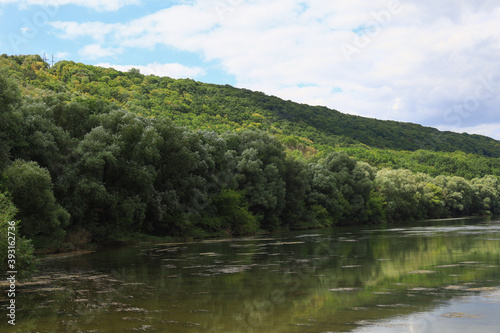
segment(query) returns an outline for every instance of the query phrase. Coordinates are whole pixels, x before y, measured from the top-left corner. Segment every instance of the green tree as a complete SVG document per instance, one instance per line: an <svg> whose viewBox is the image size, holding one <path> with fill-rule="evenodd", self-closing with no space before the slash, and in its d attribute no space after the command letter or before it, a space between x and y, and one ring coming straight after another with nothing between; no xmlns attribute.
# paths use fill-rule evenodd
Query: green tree
<svg viewBox="0 0 500 333"><path fill-rule="evenodd" d="M417 218L418 214L419 200L418 187L415 181L413 173L408 170L398 169L400 170L383 169L378 172L375 179L375 182L378 192L382 195L383 199L387 204L385 208L386 216L389 221L397 221L413 219Z"/></svg>
<svg viewBox="0 0 500 333"><path fill-rule="evenodd" d="M266 133L257 131L247 131L249 130L238 133L230 133L224 136L227 143L228 149L236 151L236 165L235 176L238 183L238 189L245 192L250 206L250 210L253 214L262 218L261 223L261 227L265 229L276 229L280 227L279 215L284 207L285 203L285 199L286 185L283 179L284 175L285 167L284 163L286 156L283 145L275 138Z"/></svg>
<svg viewBox="0 0 500 333"><path fill-rule="evenodd" d="M13 201L19 211L16 217L21 220L20 227L20 234L32 240L36 248L58 248L61 244L65 235L65 228L69 222L69 213L57 203L53 193L53 186L50 175L47 169L42 168L35 162L28 162L21 160L16 160L12 164L6 171L6 185L8 189L12 194Z"/></svg>
<svg viewBox="0 0 500 333"><path fill-rule="evenodd" d="M105 125L96 127L86 135L75 150L77 158L73 168L65 175L65 184L61 186L67 194L64 203L73 216L74 225L89 230L97 240L119 240L141 230L145 219L149 195L153 190L153 183L156 176L154 168L146 163L148 158L154 158L154 154L147 149L139 150L143 146L142 139L154 138L144 134L145 124L136 116L120 112L114 112L102 116L101 124Z"/></svg>
<svg viewBox="0 0 500 333"><path fill-rule="evenodd" d="M372 190L374 189L373 181L375 177L375 169L366 163L359 163L355 160L351 158L344 152L334 152L329 154L324 158L319 160L316 166L311 165L312 177L312 190L309 196L311 204L319 205L325 208L333 217L333 221L340 222L344 224L354 224L369 221L368 204ZM369 213L375 215L375 211Z"/></svg>
<svg viewBox="0 0 500 333"><path fill-rule="evenodd" d="M315 221L319 223L319 226L331 226L339 222L343 213L343 208L339 202L341 194L339 191L336 181L331 171L329 171L323 163L315 163L313 162L308 165L308 169L311 188L306 197L307 207L311 207Z"/></svg>
<svg viewBox="0 0 500 333"><path fill-rule="evenodd" d="M460 216L472 214L472 207L474 192L470 183L465 179L461 177L455 177L437 176L434 180L435 184L443 189L443 194L447 209L448 209L452 216Z"/></svg>
<svg viewBox="0 0 500 333"><path fill-rule="evenodd" d="M472 205L472 209L474 213L489 214L500 214L500 182L497 177L489 175L482 178L476 178L471 181L472 188L474 192L474 197Z"/></svg>
<svg viewBox="0 0 500 333"><path fill-rule="evenodd" d="M20 103L20 92L17 86L9 79L7 79L7 75L5 70L0 70L0 151L0 171L7 165L10 160L10 151L19 139L19 132L21 123L21 119L16 110Z"/></svg>
<svg viewBox="0 0 500 333"><path fill-rule="evenodd" d="M285 163L284 180L286 188L285 197L285 205L280 217L283 225L291 229L295 229L310 228L314 226L314 213L306 204L307 195L311 188L310 179L308 176L307 164L303 161L292 158L286 158Z"/></svg>
<svg viewBox="0 0 500 333"><path fill-rule="evenodd" d="M30 240L22 236L17 232L19 227L19 221L14 219L17 213L17 209L12 202L10 196L6 193L0 190L0 269L4 272L11 270L8 266L9 245L9 241L13 241L15 245L15 268L18 272L17 276L20 278L26 278L36 271L37 260L34 255L34 248Z"/></svg>
<svg viewBox="0 0 500 333"><path fill-rule="evenodd" d="M259 225L257 220L248 209L249 206L243 193L233 190L223 189L218 196L213 199L212 204L215 206L217 218L221 220L221 230L228 229L228 233L234 235L245 235L252 234L258 231Z"/></svg>

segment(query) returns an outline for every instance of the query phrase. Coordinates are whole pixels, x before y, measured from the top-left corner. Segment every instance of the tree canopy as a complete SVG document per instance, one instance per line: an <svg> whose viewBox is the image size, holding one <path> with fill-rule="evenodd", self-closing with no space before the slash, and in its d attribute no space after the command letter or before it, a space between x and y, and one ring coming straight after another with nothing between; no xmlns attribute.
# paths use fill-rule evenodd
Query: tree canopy
<svg viewBox="0 0 500 333"><path fill-rule="evenodd" d="M123 72L64 61L50 67L37 56L4 56L0 58L0 124L0 191L11 194L1 199L9 214L2 217L3 224L10 219L18 220L20 233L38 249L67 250L91 240L100 244L131 239L140 234L166 236L199 237L253 234L264 230L298 229L480 214L500 214L500 142L484 137L442 132L416 125L382 121L345 115L333 110L294 103L247 90L183 80L142 75L136 70Z"/></svg>

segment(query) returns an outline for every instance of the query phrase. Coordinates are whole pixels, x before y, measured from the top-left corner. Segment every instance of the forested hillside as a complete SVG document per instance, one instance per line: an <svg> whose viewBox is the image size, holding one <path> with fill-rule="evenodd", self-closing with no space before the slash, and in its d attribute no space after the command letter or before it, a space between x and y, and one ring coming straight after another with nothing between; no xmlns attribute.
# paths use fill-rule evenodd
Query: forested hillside
<svg viewBox="0 0 500 333"><path fill-rule="evenodd" d="M348 115L322 107L315 107L282 100L278 98L247 90L186 80L175 80L167 77L145 76L134 70L125 73L110 69L63 61L56 64L51 68L38 56L9 57L4 55L1 60L9 75L17 78L24 94L36 97L55 94L72 101L76 98L90 96L143 116L165 117L174 121L176 125L212 131L221 134L227 131L246 129L259 129L274 135L289 149L307 156L337 148L344 150L349 147L349 154L359 160L365 161L377 167L406 168L416 172L424 172L434 175L456 175L469 179L487 174L500 175L500 161L489 157L500 157L500 142L484 136L444 132L414 124L378 120Z"/></svg>
<svg viewBox="0 0 500 333"><path fill-rule="evenodd" d="M4 56L0 56L0 188L2 205L9 208L8 213L1 215L0 230L4 234L11 218L19 221L19 230L25 238L27 253L30 240L36 249L67 250L84 246L91 241L100 244L131 239L140 234L163 236L197 237L250 234L264 230L311 228L347 224L355 224L481 214L500 214L500 142L487 137L443 132L417 125L383 121L346 115L326 108L302 105L242 89L139 74L137 70L123 72L64 61L50 67L38 56Z"/></svg>

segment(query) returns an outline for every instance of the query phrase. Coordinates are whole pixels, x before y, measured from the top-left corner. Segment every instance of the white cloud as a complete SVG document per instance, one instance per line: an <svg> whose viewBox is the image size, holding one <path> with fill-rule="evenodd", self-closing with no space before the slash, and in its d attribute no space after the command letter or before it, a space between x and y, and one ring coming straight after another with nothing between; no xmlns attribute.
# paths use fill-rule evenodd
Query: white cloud
<svg viewBox="0 0 500 333"><path fill-rule="evenodd" d="M200 67L189 67L182 65L178 63L171 63L163 64L155 63L149 64L145 66L139 65L115 65L107 63L101 63L96 65L98 66L108 68L110 67L120 71L124 71L125 72L133 68L139 69L142 74L149 75L151 74L159 76L166 76L174 78L193 78L205 75L204 69Z"/></svg>
<svg viewBox="0 0 500 333"><path fill-rule="evenodd" d="M55 61L60 61L65 60L69 58L70 54L69 52L64 52L60 51L55 53L54 56Z"/></svg>
<svg viewBox="0 0 500 333"><path fill-rule="evenodd" d="M98 11L115 11L119 9L124 6L131 5L135 5L140 3L140 0L20 0L0 0L0 4L6 4L17 3L21 9L36 5L43 6L53 6L57 7L65 5L74 5L86 7L91 8Z"/></svg>
<svg viewBox="0 0 500 333"><path fill-rule="evenodd" d="M474 94L484 73L500 73L498 54L500 43L500 2L492 0L361 0L345 2L326 0L273 0L227 1L198 0L170 7L135 20L120 24L60 22L53 24L66 38L91 37L97 42L128 48L150 48L163 44L183 51L196 52L206 60L218 62L222 69L236 78L238 86L261 91L284 98L311 104L322 104L345 112L377 118L416 122L434 126L451 126L447 111ZM472 117L459 125L472 129L491 123L492 113L500 108L500 98L480 100ZM342 50L343 45L351 45L350 62Z"/></svg>
<svg viewBox="0 0 500 333"><path fill-rule="evenodd" d="M98 44L90 44L79 50L79 54L83 57L84 57L88 59L94 59L111 56L114 56L123 52L123 48L104 48Z"/></svg>
<svg viewBox="0 0 500 333"><path fill-rule="evenodd" d="M65 22L58 21L54 22L49 22L51 26L64 32L58 36L61 38L66 39L74 39L85 36L89 36L99 42L103 42L105 35L113 31L113 25L99 22L78 23L74 22Z"/></svg>

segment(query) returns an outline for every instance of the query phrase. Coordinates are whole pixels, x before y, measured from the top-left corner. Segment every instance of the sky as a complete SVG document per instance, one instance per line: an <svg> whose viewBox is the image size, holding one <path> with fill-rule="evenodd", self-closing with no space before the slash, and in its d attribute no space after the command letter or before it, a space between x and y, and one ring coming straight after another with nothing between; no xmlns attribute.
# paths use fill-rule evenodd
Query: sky
<svg viewBox="0 0 500 333"><path fill-rule="evenodd" d="M348 114L422 124L444 130L486 135L500 140L500 1L494 0L180 0L0 0L0 54L45 54L49 62L67 60L123 70L138 68L142 73L181 78L245 88L301 103L326 106Z"/></svg>

